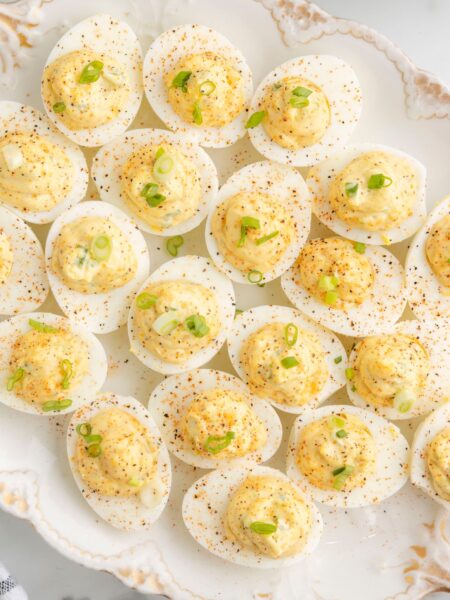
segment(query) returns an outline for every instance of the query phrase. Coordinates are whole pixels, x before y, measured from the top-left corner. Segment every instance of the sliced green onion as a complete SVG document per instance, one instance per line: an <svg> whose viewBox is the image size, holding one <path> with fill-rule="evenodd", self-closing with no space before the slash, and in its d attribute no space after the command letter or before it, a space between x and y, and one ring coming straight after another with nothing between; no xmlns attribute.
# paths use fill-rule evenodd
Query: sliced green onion
<svg viewBox="0 0 450 600"><path fill-rule="evenodd" d="M362 254L364 254L366 249L366 245L364 243L360 242L354 242L354 249L357 253Z"/></svg>
<svg viewBox="0 0 450 600"><path fill-rule="evenodd" d="M184 239L181 235L177 235L168 239L166 243L166 248L169 254L172 256L176 257L178 254L178 250L184 243Z"/></svg>
<svg viewBox="0 0 450 600"><path fill-rule="evenodd" d="M330 420L330 422L333 427L340 428L344 427L346 423L345 419L335 415L333 415Z"/></svg>
<svg viewBox="0 0 450 600"><path fill-rule="evenodd" d="M333 487L337 490L341 490L344 486L345 482L348 477L353 471L355 467L347 465L336 469L332 473L334 477Z"/></svg>
<svg viewBox="0 0 450 600"><path fill-rule="evenodd" d="M102 452L102 450L100 444L92 444L87 447L87 452L89 456L95 458L100 456Z"/></svg>
<svg viewBox="0 0 450 600"><path fill-rule="evenodd" d="M110 237L106 235L99 235L92 239L89 249L90 254L95 260L99 262L107 260L110 256L112 251L112 241Z"/></svg>
<svg viewBox="0 0 450 600"><path fill-rule="evenodd" d="M345 195L348 197L354 197L357 193L359 185L357 182L346 182L345 185Z"/></svg>
<svg viewBox="0 0 450 600"><path fill-rule="evenodd" d="M90 444L95 443L100 443L102 440L103 439L101 435L97 434L88 434L84 436L83 436L86 442L86 443Z"/></svg>
<svg viewBox="0 0 450 600"><path fill-rule="evenodd" d="M165 152L164 148L162 147L160 147L156 152L155 157L155 161L159 159Z"/></svg>
<svg viewBox="0 0 450 600"><path fill-rule="evenodd" d="M241 220L241 231L240 238L237 245L238 247L242 247L245 243L247 235L247 229L260 229L260 223L259 219L252 217L248 216L244 216Z"/></svg>
<svg viewBox="0 0 450 600"><path fill-rule="evenodd" d="M326 305L332 306L336 303L339 297L339 295L337 291L333 290L326 292L325 298L324 300Z"/></svg>
<svg viewBox="0 0 450 600"><path fill-rule="evenodd" d="M152 327L154 331L160 335L167 335L177 327L181 323L177 317L177 311L169 311L164 313L163 313L153 322Z"/></svg>
<svg viewBox="0 0 450 600"><path fill-rule="evenodd" d="M184 324L186 329L196 337L199 338L203 337L207 335L210 329L206 322L205 318L202 315L194 314L185 319Z"/></svg>
<svg viewBox="0 0 450 600"><path fill-rule="evenodd" d="M321 291L331 291L335 290L338 285L339 281L337 277L333 276L332 276L323 275L319 277L318 286Z"/></svg>
<svg viewBox="0 0 450 600"><path fill-rule="evenodd" d="M172 157L167 154L163 151L163 153L157 158L155 160L153 167L153 174L155 178L161 181L166 180L169 173L173 170L175 163Z"/></svg>
<svg viewBox="0 0 450 600"><path fill-rule="evenodd" d="M28 319L30 320L28 322L31 328L39 332L48 333L57 333L58 331L59 330L51 326L33 319Z"/></svg>
<svg viewBox="0 0 450 600"><path fill-rule="evenodd" d="M286 344L290 347L294 346L296 344L298 337L298 328L295 324L291 323L287 324L284 331L284 335Z"/></svg>
<svg viewBox="0 0 450 600"><path fill-rule="evenodd" d="M142 310L146 310L154 306L157 301L158 297L147 292L143 292L137 296L136 299L136 307Z"/></svg>
<svg viewBox="0 0 450 600"><path fill-rule="evenodd" d="M263 275L260 271L256 270L252 270L248 273L247 278L249 282L255 284L259 284L261 283L263 279Z"/></svg>
<svg viewBox="0 0 450 600"><path fill-rule="evenodd" d="M352 381L354 379L355 373L354 369L350 367L349 367L345 369L345 374L346 378L348 381Z"/></svg>
<svg viewBox="0 0 450 600"><path fill-rule="evenodd" d="M212 81L211 80L207 80L203 82L202 82L199 87L200 88L200 92L203 96L204 95L208 96L213 93L216 88L216 84Z"/></svg>
<svg viewBox="0 0 450 600"><path fill-rule="evenodd" d="M450 264L450 258L447 259L447 264Z"/></svg>
<svg viewBox="0 0 450 600"><path fill-rule="evenodd" d="M401 390L395 395L394 402L394 407L401 413L407 413L411 409L413 405L416 400L416 397L412 390L406 388Z"/></svg>
<svg viewBox="0 0 450 600"><path fill-rule="evenodd" d="M180 71L174 78L172 82L172 87L179 88L181 88L183 92L187 92L187 84L190 77L192 73L191 71Z"/></svg>
<svg viewBox="0 0 450 600"><path fill-rule="evenodd" d="M392 178L380 173L378 174L371 175L368 181L368 189L379 189L390 186L393 182Z"/></svg>
<svg viewBox="0 0 450 600"><path fill-rule="evenodd" d="M256 239L255 244L259 246L259 245L263 244L279 235L279 231L277 230L271 233L261 237L261 238Z"/></svg>
<svg viewBox="0 0 450 600"><path fill-rule="evenodd" d="M250 116L246 123L245 128L250 129L257 127L262 121L266 113L265 111L257 111Z"/></svg>
<svg viewBox="0 0 450 600"><path fill-rule="evenodd" d="M72 400L70 399L62 399L64 400L49 401L45 402L42 406L43 413L44 412L57 411L61 411L67 408L72 405Z"/></svg>
<svg viewBox="0 0 450 600"><path fill-rule="evenodd" d="M52 108L55 113L62 113L66 110L66 106L65 103L61 101L62 102L58 102L54 103Z"/></svg>
<svg viewBox="0 0 450 600"><path fill-rule="evenodd" d="M309 99L305 97L292 96L289 100L289 104L295 108L303 108L309 105Z"/></svg>
<svg viewBox="0 0 450 600"><path fill-rule="evenodd" d="M62 384L62 389L68 389L70 385L70 380L72 376L73 371L72 364L69 359L65 359L61 361L61 365L60 365L63 376Z"/></svg>
<svg viewBox="0 0 450 600"><path fill-rule="evenodd" d="M256 521L251 523L249 527L251 531L260 535L269 535L275 533L277 530L277 525L272 523L268 523Z"/></svg>
<svg viewBox="0 0 450 600"><path fill-rule="evenodd" d="M128 485L132 486L133 487L140 487L143 483L143 482L136 478L133 478L128 481Z"/></svg>
<svg viewBox="0 0 450 600"><path fill-rule="evenodd" d="M244 311L240 309L236 309L235 312L235 318L240 315L243 314Z"/></svg>
<svg viewBox="0 0 450 600"><path fill-rule="evenodd" d="M194 104L193 113L193 122L197 125L201 125L203 121L203 119L201 109L199 102L195 102Z"/></svg>
<svg viewBox="0 0 450 600"><path fill-rule="evenodd" d="M90 424L88 423L81 423L76 426L76 432L83 437L88 436L91 434L92 428Z"/></svg>
<svg viewBox="0 0 450 600"><path fill-rule="evenodd" d="M232 441L235 437L235 432L229 431L223 436L209 436L206 441L204 445L204 449L208 452L212 454L217 454L229 446Z"/></svg>
<svg viewBox="0 0 450 600"><path fill-rule="evenodd" d="M16 383L17 383L24 378L25 372L23 368L18 368L13 374L7 381L6 389L9 391L12 391Z"/></svg>
<svg viewBox="0 0 450 600"><path fill-rule="evenodd" d="M278 90L282 88L282 84L280 83L276 83L272 85L272 90L274 91Z"/></svg>
<svg viewBox="0 0 450 600"><path fill-rule="evenodd" d="M283 358L280 362L282 366L287 369L293 368L299 364L299 362L295 357L291 356Z"/></svg>
<svg viewBox="0 0 450 600"><path fill-rule="evenodd" d="M98 80L103 69L103 62L95 60L86 65L83 69L79 79L79 83L84 84L92 83Z"/></svg>
<svg viewBox="0 0 450 600"><path fill-rule="evenodd" d="M297 97L302 97L306 98L308 97L312 94L312 90L309 89L302 86L297 86L292 92L293 95Z"/></svg>
<svg viewBox="0 0 450 600"><path fill-rule="evenodd" d="M155 183L148 183L143 188L140 195L144 197L149 206L154 207L158 206L160 204L164 201L166 197L158 192L159 188L159 185Z"/></svg>
<svg viewBox="0 0 450 600"><path fill-rule="evenodd" d="M343 429L341 429L336 432L336 436L339 438L344 438L348 436L348 432L347 432Z"/></svg>
<svg viewBox="0 0 450 600"><path fill-rule="evenodd" d="M340 355L336 357L335 356L334 363L336 364L340 364L338 363L342 362L342 356Z"/></svg>

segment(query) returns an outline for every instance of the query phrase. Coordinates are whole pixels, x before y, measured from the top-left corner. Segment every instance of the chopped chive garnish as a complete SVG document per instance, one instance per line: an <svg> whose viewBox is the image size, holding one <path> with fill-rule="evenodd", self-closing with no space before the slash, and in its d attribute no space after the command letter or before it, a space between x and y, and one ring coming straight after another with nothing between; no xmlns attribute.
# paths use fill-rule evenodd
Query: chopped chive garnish
<svg viewBox="0 0 450 600"><path fill-rule="evenodd" d="M205 318L201 315L195 314L186 318L184 322L185 328L196 337L199 338L203 337L207 335L210 329L206 322Z"/></svg>
<svg viewBox="0 0 450 600"><path fill-rule="evenodd" d="M332 475L335 476L339 475L345 471L345 466L337 468L336 469L332 471Z"/></svg>
<svg viewBox="0 0 450 600"><path fill-rule="evenodd" d="M280 362L282 366L287 369L293 368L299 364L299 362L295 357L291 356L283 358Z"/></svg>
<svg viewBox="0 0 450 600"><path fill-rule="evenodd" d="M96 444L92 444L87 447L87 452L89 456L95 458L101 455L102 451L100 444L94 443Z"/></svg>
<svg viewBox="0 0 450 600"><path fill-rule="evenodd" d="M291 92L294 96L307 98L308 97L312 94L312 90L309 89L302 86L298 86Z"/></svg>
<svg viewBox="0 0 450 600"><path fill-rule="evenodd" d="M235 312L235 318L240 315L243 314L244 311L240 309L236 309Z"/></svg>
<svg viewBox="0 0 450 600"><path fill-rule="evenodd" d="M336 364L340 364L338 363L342 362L342 356L341 355L337 356L334 360L335 365Z"/></svg>
<svg viewBox="0 0 450 600"><path fill-rule="evenodd" d="M143 198L144 197L147 203L151 207L155 207L162 203L166 197L162 194L159 193L159 185L155 183L149 183L145 185L140 194Z"/></svg>
<svg viewBox="0 0 450 600"><path fill-rule="evenodd" d="M380 173L381 174L377 174L371 175L368 181L368 189L379 189L390 186L393 182L392 178Z"/></svg>
<svg viewBox="0 0 450 600"><path fill-rule="evenodd" d="M99 262L107 260L110 256L112 251L112 241L110 237L106 235L99 235L92 239L89 249L92 258Z"/></svg>
<svg viewBox="0 0 450 600"><path fill-rule="evenodd" d="M42 406L43 413L44 412L56 411L55 412L61 411L67 408L72 405L72 400L70 399L61 399L63 400L49 401L45 402Z"/></svg>
<svg viewBox="0 0 450 600"><path fill-rule="evenodd" d="M176 257L178 254L178 250L184 243L184 239L181 235L177 235L168 239L166 243L166 248L169 254L172 256Z"/></svg>
<svg viewBox="0 0 450 600"><path fill-rule="evenodd" d="M359 185L358 183L354 182L346 182L345 185L345 195L348 197L354 197L357 193Z"/></svg>
<svg viewBox="0 0 450 600"><path fill-rule="evenodd" d="M51 326L33 319L28 319L30 320L28 322L31 328L39 332L48 333L57 333L58 331L59 330Z"/></svg>
<svg viewBox="0 0 450 600"><path fill-rule="evenodd" d="M263 279L263 275L260 271L256 270L252 270L248 273L247 278L250 283L257 284L261 284L261 283Z"/></svg>
<svg viewBox="0 0 450 600"><path fill-rule="evenodd" d="M138 487L142 485L142 481L141 481L136 478L133 478L128 481L128 485L132 486L133 487Z"/></svg>
<svg viewBox="0 0 450 600"><path fill-rule="evenodd" d="M336 303L339 297L339 296L338 292L334 290L331 290L326 292L325 299L325 304L332 306Z"/></svg>
<svg viewBox="0 0 450 600"><path fill-rule="evenodd" d="M360 242L354 242L354 249L357 253L362 254L364 254L366 249L366 245L364 243Z"/></svg>
<svg viewBox="0 0 450 600"><path fill-rule="evenodd" d="M345 482L348 477L353 471L355 467L348 465L335 469L332 473L334 477L333 487L337 490L341 490L344 486Z"/></svg>
<svg viewBox="0 0 450 600"><path fill-rule="evenodd" d="M277 525L272 523L268 523L256 521L251 523L249 527L251 531L260 535L269 535L277 531Z"/></svg>
<svg viewBox="0 0 450 600"><path fill-rule="evenodd" d="M248 229L260 229L260 223L259 219L252 217L248 216L244 216L241 220L241 231L239 240L237 246L242 247L245 243Z"/></svg>
<svg viewBox="0 0 450 600"><path fill-rule="evenodd" d="M276 83L272 85L272 90L275 91L282 88L282 84L280 83Z"/></svg>
<svg viewBox="0 0 450 600"><path fill-rule="evenodd" d="M84 84L92 83L98 80L103 69L103 62L95 60L86 65L83 69L79 79L79 83Z"/></svg>
<svg viewBox="0 0 450 600"><path fill-rule="evenodd" d="M217 454L229 446L232 441L235 437L235 432L229 431L223 436L209 436L206 441L204 445L204 449L208 452L212 454Z"/></svg>
<svg viewBox="0 0 450 600"><path fill-rule="evenodd" d="M335 290L338 285L339 281L337 277L333 276L322 275L319 279L318 284L319 289L322 291L331 291Z"/></svg>
<svg viewBox="0 0 450 600"><path fill-rule="evenodd" d="M91 434L92 428L90 424L88 423L81 423L76 426L76 432L83 437L88 436Z"/></svg>
<svg viewBox="0 0 450 600"><path fill-rule="evenodd" d="M195 102L194 104L193 113L193 122L198 125L202 125L203 119L201 109L199 102Z"/></svg>
<svg viewBox="0 0 450 600"><path fill-rule="evenodd" d="M187 84L189 79L191 75L191 71L180 71L174 78L172 82L172 87L179 88L184 92L187 92Z"/></svg>
<svg viewBox="0 0 450 600"><path fill-rule="evenodd" d="M351 388L352 391L355 392L356 392L356 387L354 384Z"/></svg>
<svg viewBox="0 0 450 600"><path fill-rule="evenodd" d="M301 97L293 95L289 100L289 103L292 107L297 108L303 108L309 105L309 99L305 97Z"/></svg>
<svg viewBox="0 0 450 600"><path fill-rule="evenodd" d="M72 367L72 363L67 359L65 359L61 361L61 365L60 365L63 376L62 385L61 383L62 389L68 389L70 384L70 380L72 376L73 371Z"/></svg>
<svg viewBox="0 0 450 600"><path fill-rule="evenodd" d="M335 415L333 415L330 420L331 425L334 427L343 428L346 422L343 418Z"/></svg>
<svg viewBox="0 0 450 600"><path fill-rule="evenodd" d="M62 113L66 110L66 106L64 102L58 102L54 103L52 108L55 113Z"/></svg>
<svg viewBox="0 0 450 600"><path fill-rule="evenodd" d="M16 383L17 383L24 377L25 373L24 369L19 367L7 381L7 383L6 387L8 391L12 391Z"/></svg>
<svg viewBox="0 0 450 600"><path fill-rule="evenodd" d="M257 111L250 116L246 123L245 128L250 129L257 127L262 121L266 113L265 111Z"/></svg>
<svg viewBox="0 0 450 600"><path fill-rule="evenodd" d="M200 94L208 96L213 93L216 88L216 84L212 81L211 80L207 80L203 82L202 82L199 87L200 91Z"/></svg>
<svg viewBox="0 0 450 600"><path fill-rule="evenodd" d="M336 432L336 437L340 438L344 438L348 436L348 432L347 432L343 429L341 429Z"/></svg>
<svg viewBox="0 0 450 600"><path fill-rule="evenodd" d="M354 369L350 367L349 367L345 369L345 374L346 378L348 381L352 381L354 377L355 373Z"/></svg>
<svg viewBox="0 0 450 600"><path fill-rule="evenodd" d="M137 296L136 299L136 307L142 310L146 310L154 306L157 301L158 297L147 292L143 292Z"/></svg>
<svg viewBox="0 0 450 600"><path fill-rule="evenodd" d="M256 239L255 244L259 246L259 245L263 244L279 235L279 231L273 231L273 232L260 238Z"/></svg>
<svg viewBox="0 0 450 600"><path fill-rule="evenodd" d="M295 324L291 323L287 324L284 331L284 335L286 344L290 347L294 346L296 344L298 337L298 328Z"/></svg>

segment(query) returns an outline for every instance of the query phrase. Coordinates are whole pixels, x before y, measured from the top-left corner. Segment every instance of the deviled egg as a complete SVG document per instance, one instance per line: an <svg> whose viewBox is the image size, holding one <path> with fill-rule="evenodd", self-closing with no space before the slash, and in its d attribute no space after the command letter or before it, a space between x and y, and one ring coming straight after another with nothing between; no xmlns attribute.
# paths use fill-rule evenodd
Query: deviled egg
<svg viewBox="0 0 450 600"><path fill-rule="evenodd" d="M55 46L48 57L42 77L41 89L43 101L48 117L68 138L82 146L99 146L107 143L125 131L130 125L137 113L143 96L142 73L142 51L137 37L127 23L116 20L108 15L95 15L80 22L65 33Z"/></svg>
<svg viewBox="0 0 450 600"><path fill-rule="evenodd" d="M269 401L278 409L292 413L300 413L306 408L315 408L336 391L345 385L346 352L340 340L331 332L315 323L296 310L288 307L267 305L248 309L235 320L228 339L228 348L231 361L238 374L247 384L254 394Z"/></svg>
<svg viewBox="0 0 450 600"><path fill-rule="evenodd" d="M328 55L308 55L297 57L282 64L267 75L259 85L253 98L250 110L251 115L246 125L253 145L265 157L278 162L296 166L310 166L327 158L346 143L359 119L362 105L361 88L355 72L349 65L339 58Z"/></svg>
<svg viewBox="0 0 450 600"><path fill-rule="evenodd" d="M85 326L94 333L106 333L113 331L126 322L129 309L135 294L149 273L150 263L148 250L145 240L135 224L119 209L105 202L89 201L82 203L60 216L53 224L48 235L46 245L46 265L52 291L63 312L73 320Z"/></svg>
<svg viewBox="0 0 450 600"><path fill-rule="evenodd" d="M35 313L15 316L0 323L0 401L7 406L23 412L49 416L55 414L71 412L92 399L102 386L107 376L107 359L103 348L99 341L88 331L64 317L50 313Z"/></svg>
<svg viewBox="0 0 450 600"><path fill-rule="evenodd" d="M300 561L314 550L320 539L323 527L321 515L315 506L285 474L275 469L263 466L254 466L250 468L240 468L212 471L195 482L187 491L182 504L183 519L189 532L196 541L210 552L228 561L249 567L266 568L277 568L289 566Z"/></svg>
<svg viewBox="0 0 450 600"><path fill-rule="evenodd" d="M91 404L83 406L72 416L67 433L67 450L71 469L75 480L86 501L97 514L115 528L131 531L148 530L159 517L164 509L168 499L171 483L171 471L169 455L157 427L148 412L136 399L109 393L101 393Z"/></svg>
<svg viewBox="0 0 450 600"><path fill-rule="evenodd" d="M216 167L204 150L180 135L157 129L140 129L125 133L99 150L94 159L92 170L92 176L97 185L101 199L115 204L136 221L142 230L150 233L167 236L180 235L196 227L206 216L210 204L217 193L218 183Z"/></svg>
<svg viewBox="0 0 450 600"><path fill-rule="evenodd" d="M448 398L448 384L450 380L450 359L448 349L450 345L450 321L445 319L423 322L415 320L401 321L385 332L362 339L353 348L346 371L347 389L350 399L355 405L369 409L388 419L407 419L427 414Z"/></svg>
<svg viewBox="0 0 450 600"><path fill-rule="evenodd" d="M416 430L412 446L410 476L412 483L420 488L438 502L450 510L450 403L448 401L428 415Z"/></svg>
<svg viewBox="0 0 450 600"><path fill-rule="evenodd" d="M234 173L221 188L209 211L205 232L208 251L218 268L227 274L234 282L250 284L267 282L281 275L295 260L309 233L311 218L309 193L301 174L293 168L268 161L263 161L249 165Z"/></svg>
<svg viewBox="0 0 450 600"><path fill-rule="evenodd" d="M441 201L428 216L424 225L418 232L412 242L406 258L406 276L408 299L412 309L417 318L424 320L429 318L450 317L450 195Z"/></svg>
<svg viewBox="0 0 450 600"><path fill-rule="evenodd" d="M210 28L196 24L173 27L161 34L149 48L144 61L144 85L147 98L154 111L170 129L186 135L190 139L204 146L211 147L223 147L234 143L245 134L245 126L248 116L248 108L253 92L252 74L243 55L227 38Z"/></svg>
<svg viewBox="0 0 450 600"><path fill-rule="evenodd" d="M370 335L393 325L401 317L406 305L406 293L403 267L396 257L384 248L351 241L337 237L311 239L302 249L294 265L282 275L281 285L288 298L297 308L322 325L342 334L352 336L361 336Z"/></svg>
<svg viewBox="0 0 450 600"><path fill-rule="evenodd" d="M88 172L85 159L80 149L57 130L43 114L32 107L9 101L0 101L0 203L27 221L40 224L51 222L60 214L77 203L84 197L88 183Z"/></svg>
<svg viewBox="0 0 450 600"><path fill-rule="evenodd" d="M45 269L44 254L40 243L31 229L22 219L0 205L0 315L11 315L35 310L45 301L49 290L49 285Z"/></svg>
<svg viewBox="0 0 450 600"><path fill-rule="evenodd" d="M277 450L281 441L282 429L279 417L269 403L252 395L243 382L235 376L216 370L198 369L168 377L155 388L150 396L148 408L154 419L169 450L176 456L188 464L201 468L237 467L243 464L264 462L270 458Z"/></svg>
<svg viewBox="0 0 450 600"><path fill-rule="evenodd" d="M359 242L378 245L387 245L401 241L409 237L419 229L423 223L426 215L426 202L425 195L426 173L425 167L413 157L396 149L382 145L365 143L347 146L317 166L310 169L306 181L312 195L312 210L322 223L337 234Z"/></svg>
<svg viewBox="0 0 450 600"><path fill-rule="evenodd" d="M218 351L223 344L231 328L235 314L235 304L234 291L231 282L204 257L191 255L177 258L167 262L154 271L144 283L136 296L129 314L128 327L131 350L145 365L158 372L165 374L174 374L196 368L210 360Z"/></svg>
<svg viewBox="0 0 450 600"><path fill-rule="evenodd" d="M287 475L296 481L304 493L310 495L314 500L327 505L348 508L377 504L395 493L404 485L408 478L409 444L396 426L371 412L351 406L343 405L330 405L311 411L307 411L297 418L291 430L287 454Z"/></svg>

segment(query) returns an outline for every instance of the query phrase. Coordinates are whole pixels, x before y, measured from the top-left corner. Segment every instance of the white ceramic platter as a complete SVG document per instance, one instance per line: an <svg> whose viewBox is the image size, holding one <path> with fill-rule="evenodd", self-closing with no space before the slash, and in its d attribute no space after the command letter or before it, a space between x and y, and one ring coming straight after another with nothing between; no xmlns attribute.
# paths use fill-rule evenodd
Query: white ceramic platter
<svg viewBox="0 0 450 600"><path fill-rule="evenodd" d="M65 430L69 419L61 415L44 420L0 406L0 504L6 511L31 521L39 533L63 554L91 568L109 571L140 592L164 593L173 600L355 600L417 600L431 590L449 587L449 527L438 504L410 484L379 506L344 511L320 506L325 530L317 550L299 564L283 569L261 570L232 565L207 552L193 540L183 525L181 502L185 490L206 471L196 470L173 457L173 483L168 505L149 533L123 533L100 521L81 496L65 458ZM232 41L245 56L253 72L255 87L274 67L298 55L323 53L335 55L352 65L361 84L364 104L361 119L349 143L373 142L397 147L422 161L428 171L428 210L448 193L448 150L450 139L450 90L430 75L416 68L390 41L365 26L334 17L301 0L97 0L94 8L90 0L51 0L40 5L37 0L22 0L18 5L9 5L10 20L2 25L9 31L10 46L1 47L5 72L0 73L1 97L41 108L40 75L50 51L67 28L93 14L107 13L128 23L137 34L144 52L164 29L191 22L214 28ZM145 401L162 378L139 362L130 352L125 326L101 336L110 362L106 390ZM221 184L237 169L262 159L245 137L233 146L207 151L218 168ZM235 284L238 309L265 304L289 305L277 279L263 287ZM206 255L203 225L188 233L179 254ZM163 238L145 234L153 269L169 259ZM165 128L144 100L132 128ZM283 469L286 439L295 415L282 414L284 442L268 466ZM204 367L233 372L224 348ZM407 242L389 248L403 263ZM314 218L311 237L330 234ZM400 427L409 440L417 422L404 421ZM40 310L60 312L51 296ZM34 47L25 50L18 44L24 31ZM33 227L42 243L48 228ZM346 400L343 390L330 400L334 403ZM42 20L31 36L27 24ZM98 196L91 182L88 198ZM92 151L84 151L90 164ZM352 339L344 340L348 352Z"/></svg>

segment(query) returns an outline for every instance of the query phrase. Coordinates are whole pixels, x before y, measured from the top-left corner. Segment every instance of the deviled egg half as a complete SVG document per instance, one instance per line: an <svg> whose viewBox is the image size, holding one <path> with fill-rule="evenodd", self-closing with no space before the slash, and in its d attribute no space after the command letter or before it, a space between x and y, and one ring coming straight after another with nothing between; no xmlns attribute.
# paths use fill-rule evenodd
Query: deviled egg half
<svg viewBox="0 0 450 600"><path fill-rule="evenodd" d="M226 273L232 280L238 283L251 284L269 282L285 272L295 260L309 233L311 218L309 193L301 174L295 169L269 161L263 161L249 165L234 173L221 188L209 210L205 231L208 252L219 269Z"/></svg>
<svg viewBox="0 0 450 600"><path fill-rule="evenodd" d="M57 302L66 315L95 333L107 333L113 331L126 322L129 310L135 294L149 273L150 263L148 248L142 234L134 223L118 208L105 202L97 201L88 201L82 203L60 216L53 224L48 234L46 245L46 265L51 288Z"/></svg>
<svg viewBox="0 0 450 600"><path fill-rule="evenodd" d="M336 57L328 55L308 55L297 57L282 64L267 75L259 85L252 100L247 126L253 146L265 157L278 162L296 166L310 166L325 159L347 142L360 117L362 102L361 88L356 74L349 64Z"/></svg>
<svg viewBox="0 0 450 600"><path fill-rule="evenodd" d="M155 421L168 448L173 454L188 464L201 468L235 467L250 463L257 463L266 461L278 450L282 436L282 427L278 416L269 403L252 395L246 385L237 377L221 371L206 369L198 369L168 377L156 387L150 396L148 408Z"/></svg>
<svg viewBox="0 0 450 600"><path fill-rule="evenodd" d="M401 317L406 305L406 293L403 267L396 257L384 248L351 241L338 237L312 239L302 249L294 265L282 275L281 282L282 287L289 300L300 310L314 320L336 332L350 336L361 336L370 335L393 325Z"/></svg>
<svg viewBox="0 0 450 600"><path fill-rule="evenodd" d="M39 224L51 222L60 214L77 203L84 197L88 183L88 171L84 156L80 149L57 130L43 113L29 106L10 101L0 101L0 203L27 221Z"/></svg>
<svg viewBox="0 0 450 600"><path fill-rule="evenodd" d="M292 428L289 440L287 455L287 475L297 482L302 491L323 504L345 508L358 507L379 503L395 493L404 485L408 478L408 469L409 447L407 441L396 426L371 412L353 406L343 405L330 405L311 411L307 411L297 418Z"/></svg>
<svg viewBox="0 0 450 600"><path fill-rule="evenodd" d="M448 389L450 378L450 321L445 319L424 322L413 320L401 321L385 332L362 339L353 347L346 372L348 397L355 405L369 409L388 419L407 419L427 414L448 399Z"/></svg>
<svg viewBox="0 0 450 600"><path fill-rule="evenodd" d="M449 510L450 506L450 402L447 402L428 415L416 430L412 446L410 477L413 484L417 486Z"/></svg>
<svg viewBox="0 0 450 600"><path fill-rule="evenodd" d="M169 455L157 427L148 412L136 399L109 393L100 393L91 404L83 406L72 416L67 433L67 449L70 466L75 480L84 498L95 512L112 526L121 529L131 531L148 530L159 517L166 506L171 486L171 471Z"/></svg>
<svg viewBox="0 0 450 600"><path fill-rule="evenodd" d="M406 276L408 299L410 305L417 318L424 320L429 318L450 317L450 195L441 201L428 216L424 225L418 232L412 242L406 258Z"/></svg>
<svg viewBox="0 0 450 600"><path fill-rule="evenodd" d="M231 361L239 376L243 379L254 394L271 402L277 408L288 413L301 413L307 408L315 408L336 391L345 385L346 352L340 340L330 331L320 326L301 314L298 310L282 306L263 305L246 310L236 318L228 338L228 348Z"/></svg>
<svg viewBox="0 0 450 600"><path fill-rule="evenodd" d="M317 508L292 480L278 470L263 466L212 471L195 482L188 490L183 500L182 511L184 521L189 532L196 541L210 552L228 561L248 567L267 568L286 567L300 561L315 549L320 540L323 527L322 518Z"/></svg>
<svg viewBox="0 0 450 600"><path fill-rule="evenodd" d="M50 53L43 72L41 86L42 98L48 117L68 138L80 145L91 147L105 144L124 132L130 125L137 113L143 96L142 73L142 51L137 37L127 23L116 20L108 15L95 15L84 20L74 26L62 36Z"/></svg>
<svg viewBox="0 0 450 600"><path fill-rule="evenodd" d="M107 376L107 360L104 349L96 337L85 329L64 317L50 313L34 312L13 317L0 323L0 401L7 406L23 412L40 415L51 416L55 414L71 412L92 399L101 388Z"/></svg>
<svg viewBox="0 0 450 600"><path fill-rule="evenodd" d="M245 135L245 126L248 116L248 110L253 92L252 74L242 53L224 36L212 29L201 25L194 24L174 27L161 34L150 47L144 59L144 85L147 98L154 111L169 128L182 134L201 145L209 147L224 147L232 144Z"/></svg>
<svg viewBox="0 0 450 600"><path fill-rule="evenodd" d="M115 204L136 221L140 229L149 233L166 236L180 235L196 227L206 216L208 208L217 192L218 186L217 172L214 163L202 148L177 134L157 129L140 129L125 133L100 149L93 161L92 174L101 198Z"/></svg>
<svg viewBox="0 0 450 600"><path fill-rule="evenodd" d="M229 334L235 314L235 300L233 287L230 281L205 258L200 256L188 255L168 261L155 270L142 286L135 298L129 314L128 328L131 350L146 366L160 373L173 374L196 368L209 361L218 351Z"/></svg>
<svg viewBox="0 0 450 600"><path fill-rule="evenodd" d="M365 244L386 245L399 242L411 236L422 226L426 216L426 171L424 166L414 158L399 150L387 146L366 143L347 146L320 164L310 169L306 181L312 196L312 210L322 223L337 234Z"/></svg>
<svg viewBox="0 0 450 600"><path fill-rule="evenodd" d="M45 269L44 254L40 243L31 229L22 219L0 205L0 315L11 315L35 310L45 301L49 290L49 285Z"/></svg>

